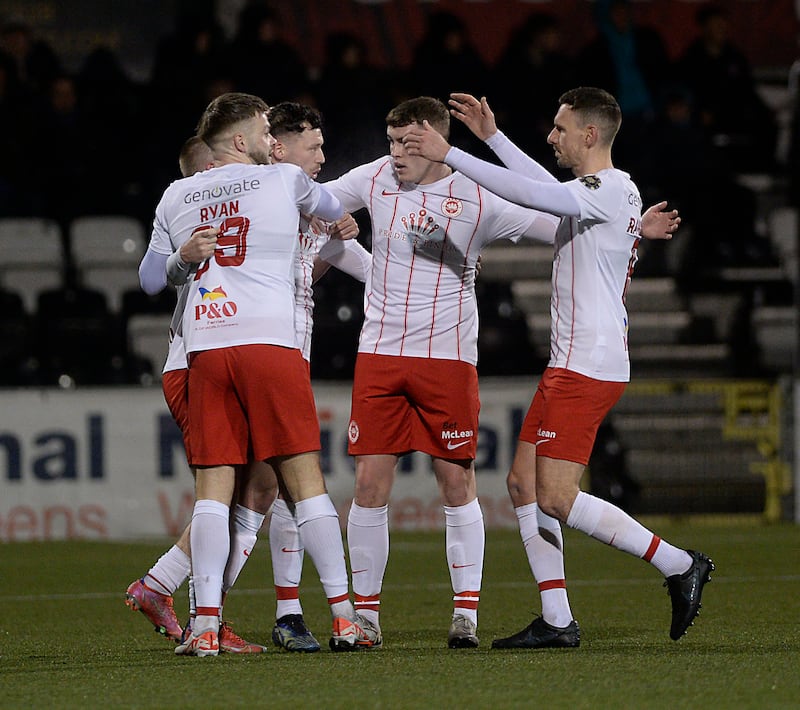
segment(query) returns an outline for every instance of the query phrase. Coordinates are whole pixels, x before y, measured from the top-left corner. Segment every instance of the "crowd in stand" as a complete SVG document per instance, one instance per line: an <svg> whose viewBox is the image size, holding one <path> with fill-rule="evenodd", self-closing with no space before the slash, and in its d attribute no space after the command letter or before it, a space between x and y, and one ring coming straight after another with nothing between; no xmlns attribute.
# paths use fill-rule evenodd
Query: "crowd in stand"
<svg viewBox="0 0 800 710"><path fill-rule="evenodd" d="M177 177L177 154L207 103L222 92L235 90L258 94L270 103L291 99L318 106L325 120L327 164L320 179L329 179L386 151L384 115L397 101L420 94L446 99L457 77L459 89L487 95L503 130L546 167L555 168L546 140L560 93L576 85L603 86L618 98L626 122L615 147L615 165L633 173L647 205L664 198L680 209L692 239L702 238L707 259L726 264L769 262L771 257L762 240L754 239L755 197L733 179L736 172L776 172L776 115L760 100L747 56L729 39L725 5L703 4L697 10L696 37L678 60L672 60L658 31L638 23L629 0L595 0L596 37L583 47L569 46L558 18L536 11L510 35L500 59L491 66L482 57L464 22L455 14L431 9L426 32L416 46L410 67L370 67L364 42L356 35L337 31L326 36L324 65L312 71L296 48L282 36L280 14L262 2L251 2L242 9L234 38L227 40L214 18L190 12L175 23L176 30L160 40L147 83L133 82L118 55L103 45L91 51L75 73L66 71L57 53L30 26L8 21L0 32L0 216L44 216L56 220L64 230L75 217L87 214L127 214L149 225L154 205L165 186ZM639 266L643 275L664 273L666 261L656 252ZM453 143L478 152L485 150L456 125ZM699 260L692 258L683 265L682 277L690 278Z"/></svg>

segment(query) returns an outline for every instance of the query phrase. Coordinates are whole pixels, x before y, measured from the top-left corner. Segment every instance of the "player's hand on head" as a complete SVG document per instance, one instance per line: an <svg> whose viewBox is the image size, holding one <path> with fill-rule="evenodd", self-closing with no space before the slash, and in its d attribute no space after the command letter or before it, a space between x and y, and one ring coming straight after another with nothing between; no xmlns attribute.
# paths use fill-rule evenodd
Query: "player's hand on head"
<svg viewBox="0 0 800 710"><path fill-rule="evenodd" d="M474 95L463 93L451 93L449 102L451 115L463 123L480 139L485 141L498 131L494 114L489 106L487 99L483 96L479 101Z"/></svg>
<svg viewBox="0 0 800 710"><path fill-rule="evenodd" d="M423 157L434 162L443 162L450 146L446 139L425 120L422 126L416 125L406 134L403 140L404 147L409 155Z"/></svg>
<svg viewBox="0 0 800 710"><path fill-rule="evenodd" d="M650 240L670 240L679 227L681 222L678 209L666 210L667 202L662 201L648 208L642 215L642 220L640 234L643 237Z"/></svg>

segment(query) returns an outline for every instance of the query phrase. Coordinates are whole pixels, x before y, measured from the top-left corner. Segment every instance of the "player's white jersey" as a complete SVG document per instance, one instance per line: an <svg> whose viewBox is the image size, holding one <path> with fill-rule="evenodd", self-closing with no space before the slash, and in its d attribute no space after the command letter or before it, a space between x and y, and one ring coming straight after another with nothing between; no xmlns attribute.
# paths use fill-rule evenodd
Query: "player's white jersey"
<svg viewBox="0 0 800 710"><path fill-rule="evenodd" d="M181 326L189 290L189 284L182 284L176 287L177 295L177 299L170 324L169 333L169 347L167 357L161 374L171 371L188 368L186 351Z"/></svg>
<svg viewBox="0 0 800 710"><path fill-rule="evenodd" d="M552 241L556 220L551 216L513 205L491 193L458 172L434 183L422 185L398 183L390 157L383 157L353 170L325 185L342 203L345 210L351 212L363 207L369 210L372 223L372 267L365 299L365 318L359 342L359 352L401 356L460 360L477 364L478 315L474 289L475 265L482 247L493 240L535 235L545 241Z"/></svg>
<svg viewBox="0 0 800 710"><path fill-rule="evenodd" d="M182 245L198 227L213 226L221 228L214 257L201 264L190 283L183 323L183 333L187 352L256 343L297 347L295 329L295 274L300 212L312 214L317 208L322 190L299 167L287 164L263 166L244 164L231 164L176 181L166 190L157 208L150 248L157 253L168 254Z"/></svg>
<svg viewBox="0 0 800 710"><path fill-rule="evenodd" d="M579 203L581 212L580 221L576 218L563 218L557 231L552 277L551 324L551 367L562 367L596 379L623 382L630 378L627 336L628 318L624 302L626 289L636 260L641 224L641 199L638 189L628 174L616 169L607 169L591 175L564 183Z"/></svg>
<svg viewBox="0 0 800 710"><path fill-rule="evenodd" d="M300 216L299 247L297 254L295 277L295 320L296 342L306 360L310 360L311 339L313 327L313 273L314 260L321 247L328 239L327 234L315 231L310 225L310 220L304 216ZM188 284L177 286L178 298L170 327L170 340L169 349L163 372L186 368L188 366L185 347L179 323L183 318L188 292Z"/></svg>
<svg viewBox="0 0 800 710"><path fill-rule="evenodd" d="M319 221L319 225L311 226L312 222L308 217L301 215L300 221L299 238L295 276L295 319L296 341L305 359L310 361L311 342L313 327L313 269L315 260L321 248L329 239L328 234L315 228L327 224ZM170 328L170 345L163 372L186 368L188 366L185 348L179 325L182 320L188 293L186 283L177 287L178 298Z"/></svg>
<svg viewBox="0 0 800 710"><path fill-rule="evenodd" d="M328 233L318 230L324 226L320 223L315 225L306 215L301 215L300 221L298 254L295 278L295 320L296 342L306 360L310 361L313 321L314 300L313 295L313 270L315 259L323 245L328 241Z"/></svg>

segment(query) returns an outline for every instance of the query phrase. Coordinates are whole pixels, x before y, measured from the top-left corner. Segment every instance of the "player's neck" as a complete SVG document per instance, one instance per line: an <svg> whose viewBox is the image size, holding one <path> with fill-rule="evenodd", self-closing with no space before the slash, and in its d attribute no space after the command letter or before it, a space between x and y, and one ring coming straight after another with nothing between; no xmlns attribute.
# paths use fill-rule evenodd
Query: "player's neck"
<svg viewBox="0 0 800 710"><path fill-rule="evenodd" d="M610 153L605 153L601 155L589 155L577 165L572 168L573 174L577 177L595 174L603 170L614 168L611 158Z"/></svg>
<svg viewBox="0 0 800 710"><path fill-rule="evenodd" d="M448 177L452 174L453 170L447 164L432 162L421 179L417 184L422 185L432 184Z"/></svg>

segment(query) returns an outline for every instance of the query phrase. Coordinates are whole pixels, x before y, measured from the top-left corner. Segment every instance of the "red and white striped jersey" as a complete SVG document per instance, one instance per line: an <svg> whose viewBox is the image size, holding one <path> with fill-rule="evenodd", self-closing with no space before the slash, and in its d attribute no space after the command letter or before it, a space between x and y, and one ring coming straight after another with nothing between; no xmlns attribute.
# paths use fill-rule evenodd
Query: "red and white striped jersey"
<svg viewBox="0 0 800 710"><path fill-rule="evenodd" d="M365 299L365 318L359 342L359 352L399 356L460 360L477 364L478 315L474 287L475 265L482 247L493 240L529 237L552 243L558 218L514 205L496 196L457 172L436 182L422 185L399 183L393 169L391 158L387 156L356 168L325 185L341 202L347 212L367 207L372 223L372 268Z"/></svg>

